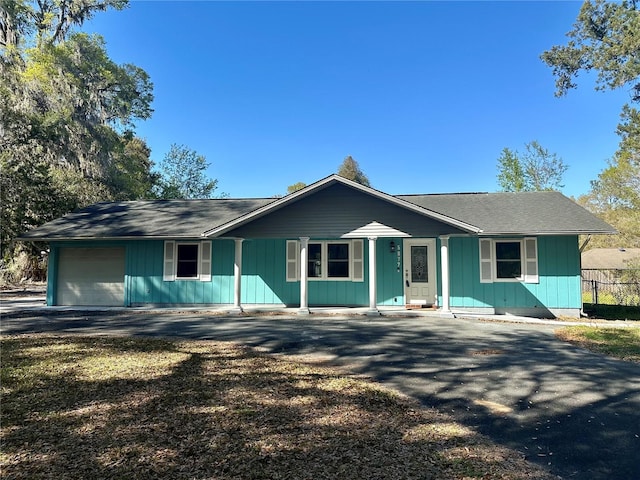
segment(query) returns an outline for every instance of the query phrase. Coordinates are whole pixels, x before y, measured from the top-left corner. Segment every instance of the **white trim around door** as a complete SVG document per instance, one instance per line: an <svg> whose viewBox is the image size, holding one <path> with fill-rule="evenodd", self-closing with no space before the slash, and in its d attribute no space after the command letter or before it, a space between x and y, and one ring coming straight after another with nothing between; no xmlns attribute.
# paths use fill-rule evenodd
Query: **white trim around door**
<svg viewBox="0 0 640 480"><path fill-rule="evenodd" d="M410 238L403 240L403 278L404 286L405 304L410 305L423 305L429 306L437 304L436 251L436 239L422 239Z"/></svg>

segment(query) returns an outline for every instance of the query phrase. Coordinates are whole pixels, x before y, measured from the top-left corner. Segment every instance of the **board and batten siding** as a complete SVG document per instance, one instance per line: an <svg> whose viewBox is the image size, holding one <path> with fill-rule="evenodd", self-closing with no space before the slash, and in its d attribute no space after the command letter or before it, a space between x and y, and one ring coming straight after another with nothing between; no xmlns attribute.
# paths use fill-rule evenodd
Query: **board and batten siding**
<svg viewBox="0 0 640 480"><path fill-rule="evenodd" d="M337 279L325 280L309 278L307 286L308 302L309 306L357 306L368 305L368 276L366 272L368 267L367 254L368 250L365 242L359 241L362 246L362 257L358 262L362 267L362 276L355 280L343 280ZM293 281L290 277L288 283L296 291L295 302L291 305L299 305L300 279ZM315 238L309 242L337 241L336 239L330 238ZM294 248L300 248L299 242L295 241L293 242L289 241L289 246L294 245ZM353 251L349 252L351 257L350 268L354 268ZM300 264L296 264L296 269L300 268ZM346 242L350 242L350 240L342 240ZM353 275L353 271L349 272Z"/></svg>
<svg viewBox="0 0 640 480"><path fill-rule="evenodd" d="M216 239L212 241L212 278L210 282L188 280L162 281L163 241L144 241L130 242L128 250L129 305L194 304L232 304L234 295L233 279L234 240ZM243 241L242 284L241 304L266 304L299 306L300 292L299 282L286 282L286 239L258 239ZM368 247L365 242L365 282L335 281L308 281L309 305L368 305L368 264L367 255ZM396 259L388 251L390 239L379 240L377 249L379 278L378 286L379 304L395 305L403 302L401 276L396 270Z"/></svg>
<svg viewBox="0 0 640 480"><path fill-rule="evenodd" d="M124 306L151 305L201 305L232 304L234 297L233 261L234 257L234 241L229 239L213 239L212 245L211 281L186 280L164 281L163 276L164 240L140 240L105 242L52 243L49 267L49 278L54 280L48 283L47 299L49 306L56 303L59 249L70 246L92 248L119 247L125 250ZM241 303L246 304L266 304L298 306L300 298L300 283L286 281L286 240L282 239L243 240L242 293ZM309 305L368 305L368 243L364 241L364 281L358 282L342 281L310 281L308 287ZM398 269L398 253L389 253L389 241L394 241L400 253L401 238L384 238L377 241L378 305L394 305L403 304L402 274Z"/></svg>
<svg viewBox="0 0 640 480"><path fill-rule="evenodd" d="M477 237L451 237L449 242L451 307L461 309L487 309L505 313L512 309L581 309L579 254L576 236L542 236L537 239L538 251L539 283L505 282L481 283L479 277L479 243ZM232 304L234 295L233 263L234 255L234 241L229 239L213 239L212 244L212 276L210 281L180 280L169 282L163 281L163 241L147 240L108 242L80 242L52 243L49 261L49 281L47 289L47 305L56 305L58 286L60 247L89 248L122 247L125 251L124 305L199 305ZM242 304L299 305L300 283L286 281L286 239L260 239L243 241ZM402 238L378 238L376 244L378 305L392 306L405 304L402 269ZM309 305L368 305L368 241L364 245L364 282L334 281L308 281ZM438 292L441 293L440 241L438 239L437 254L437 270ZM396 253L390 252L390 241L396 244Z"/></svg>
<svg viewBox="0 0 640 480"><path fill-rule="evenodd" d="M163 257L163 241L146 241L130 242L128 250L129 305L196 304L232 304L234 296L233 266L234 250L234 240L216 239L212 243L212 279L207 282L188 280L163 281L162 263ZM254 239L243 241L242 282L241 304L299 305L300 291L299 282L286 282L286 239ZM309 305L368 305L368 286L366 282L310 281L308 287Z"/></svg>
<svg viewBox="0 0 640 480"><path fill-rule="evenodd" d="M241 302L245 304L261 304L298 305L300 292L297 284L286 281L286 240L276 239L261 239L257 240L244 240L243 245L242 276L242 295ZM231 295L233 299L233 283L231 289ZM230 267L233 272L233 260Z"/></svg>
<svg viewBox="0 0 640 480"><path fill-rule="evenodd" d="M159 304L196 304L232 304L234 297L234 241L226 239L214 239L212 243L211 281L177 280L170 282L163 281L163 241L139 241L130 243L128 251L128 274L130 279L129 298L130 305ZM300 295L295 286L286 282L285 273L285 242L281 240L247 240L242 243L243 252L242 279L242 303L253 304L288 304L296 302Z"/></svg>
<svg viewBox="0 0 640 480"><path fill-rule="evenodd" d="M451 306L457 308L493 308L500 313L512 309L581 309L579 250L577 236L537 236L539 281L535 283L507 282L480 283L479 241L475 237L452 237L449 243L451 288Z"/></svg>
<svg viewBox="0 0 640 480"><path fill-rule="evenodd" d="M317 280L310 279L308 283L308 301L310 306L368 306L369 298L369 246L366 239L363 243L363 270L364 276L363 281ZM404 305L404 293L402 281L402 258L397 256L401 254L402 238L392 237L394 238L378 238L376 244L377 290L377 305ZM299 305L299 297L300 281L287 283L294 288L293 305ZM396 246L396 252L390 253L390 244L392 240ZM319 238L314 240L335 240Z"/></svg>

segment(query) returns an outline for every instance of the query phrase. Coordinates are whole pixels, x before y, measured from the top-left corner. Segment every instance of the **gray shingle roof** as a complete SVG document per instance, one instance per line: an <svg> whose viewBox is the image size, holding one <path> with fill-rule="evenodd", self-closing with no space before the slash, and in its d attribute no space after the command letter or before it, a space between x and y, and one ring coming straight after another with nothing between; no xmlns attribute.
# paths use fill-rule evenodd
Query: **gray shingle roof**
<svg viewBox="0 0 640 480"><path fill-rule="evenodd" d="M146 237L169 238L198 238L208 229L225 223L274 201L274 197L263 199L221 199L199 200L172 200L113 202L98 203L61 217L22 235L21 239L70 239L111 238L142 238Z"/></svg>
<svg viewBox="0 0 640 480"><path fill-rule="evenodd" d="M474 193L415 195L398 195L397 197L423 207L479 227L484 235L499 234L560 234L564 233L577 234L607 234L616 233L615 229L568 198L558 192L532 192L506 193Z"/></svg>
<svg viewBox="0 0 640 480"><path fill-rule="evenodd" d="M39 240L143 238L199 238L206 232L210 232L231 222L249 221L257 215L251 213L273 203L274 209L282 208L299 198L293 193L289 200L272 198L146 201L99 203L69 214L28 232L19 238L26 240ZM558 192L441 194L433 195L404 195L390 196L352 183L334 175L307 187L303 193L308 195L333 182L339 182L382 198L386 196L389 202L402 201L412 203L403 207L423 209L426 217L434 217L433 212L473 227L470 231L480 230L480 235L538 235L551 234L616 233L613 228ZM267 208L258 212L260 216L267 215L271 210Z"/></svg>

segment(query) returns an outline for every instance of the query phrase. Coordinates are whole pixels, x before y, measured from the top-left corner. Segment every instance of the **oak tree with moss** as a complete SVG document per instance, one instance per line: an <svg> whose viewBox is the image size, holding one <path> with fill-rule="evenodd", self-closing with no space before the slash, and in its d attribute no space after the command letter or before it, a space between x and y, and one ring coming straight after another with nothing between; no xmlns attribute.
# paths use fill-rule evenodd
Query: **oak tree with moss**
<svg viewBox="0 0 640 480"><path fill-rule="evenodd" d="M144 141L135 135L135 122L150 118L153 86L146 72L133 64L118 64L109 57L103 37L82 32L77 29L95 14L112 8L118 10L127 6L127 0L1 0L0 5L0 191L1 221L0 258L8 262L14 255L15 238L21 233L72 210L97 201L148 198L156 178L151 171L150 151Z"/></svg>

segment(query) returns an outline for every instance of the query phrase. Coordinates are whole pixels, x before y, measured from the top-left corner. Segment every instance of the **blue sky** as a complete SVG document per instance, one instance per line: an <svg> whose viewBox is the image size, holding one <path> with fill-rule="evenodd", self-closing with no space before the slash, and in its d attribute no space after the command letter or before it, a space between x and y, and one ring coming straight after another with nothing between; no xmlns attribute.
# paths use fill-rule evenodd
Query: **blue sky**
<svg viewBox="0 0 640 480"><path fill-rule="evenodd" d="M138 134L150 144L153 161L160 161L172 143L183 144L205 156L212 163L208 175L219 180L219 191L234 197L266 197L286 193L287 186L300 181L311 183L335 172L347 154L355 157L375 188L393 194L483 191L497 191L497 159L504 147L522 151L526 142L536 140L569 164L563 192L574 197L584 193L617 149L616 127L622 105L629 99L628 91L595 92L593 78L581 76L578 89L563 98L556 98L553 74L538 56L553 45L566 43L565 33L571 29L581 4L577 2L179 2L133 0L128 9L97 14L82 30L103 35L110 56L119 63L132 63L148 71L155 86L154 117L138 124Z"/></svg>

